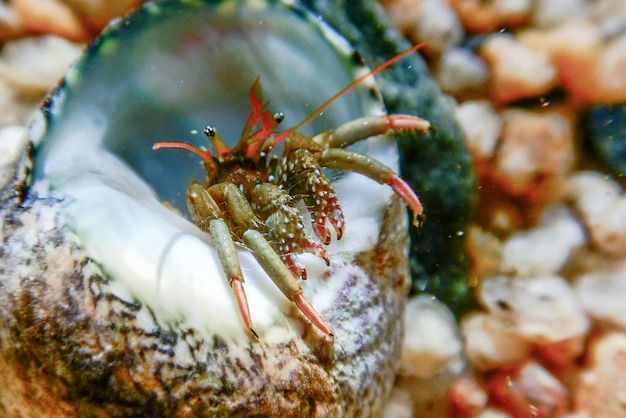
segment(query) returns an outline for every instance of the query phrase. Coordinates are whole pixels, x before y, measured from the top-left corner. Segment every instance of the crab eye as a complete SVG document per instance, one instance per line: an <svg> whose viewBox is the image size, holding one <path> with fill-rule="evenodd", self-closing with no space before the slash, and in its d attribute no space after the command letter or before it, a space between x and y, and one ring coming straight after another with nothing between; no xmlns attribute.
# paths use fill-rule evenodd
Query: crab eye
<svg viewBox="0 0 626 418"><path fill-rule="evenodd" d="M216 136L217 132L216 128L211 126L207 126L204 130L204 134L209 138L214 137Z"/></svg>
<svg viewBox="0 0 626 418"><path fill-rule="evenodd" d="M281 123L284 119L285 116L284 113L280 112L278 112L273 115L274 119L277 124Z"/></svg>

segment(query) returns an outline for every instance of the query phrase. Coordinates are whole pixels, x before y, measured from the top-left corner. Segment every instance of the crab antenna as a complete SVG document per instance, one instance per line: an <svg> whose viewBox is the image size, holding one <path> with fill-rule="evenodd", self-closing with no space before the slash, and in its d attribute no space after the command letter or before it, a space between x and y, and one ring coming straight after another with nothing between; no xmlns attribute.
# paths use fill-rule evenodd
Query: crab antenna
<svg viewBox="0 0 626 418"><path fill-rule="evenodd" d="M184 149L194 153L201 157L204 161L208 161L212 157L212 153L210 151L201 149L190 144L179 142L158 142L153 145L152 149L155 150L166 148L173 148Z"/></svg>
<svg viewBox="0 0 626 418"><path fill-rule="evenodd" d="M359 77L346 86L321 105L312 112L305 118L297 124L277 135L271 142L271 147L277 144L288 136L293 132L297 130L317 117L322 112L330 106L334 101L360 84L367 78L385 69L412 53L422 48L426 43L420 43L409 48L403 51L386 61L380 64L365 74Z"/></svg>

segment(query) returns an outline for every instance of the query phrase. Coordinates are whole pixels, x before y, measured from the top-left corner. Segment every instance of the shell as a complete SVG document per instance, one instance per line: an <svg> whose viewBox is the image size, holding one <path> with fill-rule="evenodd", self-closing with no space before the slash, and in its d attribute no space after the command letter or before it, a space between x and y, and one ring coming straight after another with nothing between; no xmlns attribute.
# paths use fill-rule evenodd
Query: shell
<svg viewBox="0 0 626 418"><path fill-rule="evenodd" d="M291 4L258 1L218 2L181 0L149 3L124 20L116 21L93 43L36 115L27 138L36 146L32 182L23 174L30 170L27 151L12 167L15 180L2 190L2 209L5 270L2 275L0 299L2 387L0 403L25 416L123 415L160 415L369 416L379 412L392 384L399 355L404 297L408 285L406 259L407 231L404 210L391 191L355 174L337 175L336 188L347 218L344 239L328 248L333 262L328 270L314 257L302 257L310 274L303 291L333 328L334 342L322 338L282 296L244 248L240 252L251 311L260 340L254 341L241 324L233 297L219 265L213 243L184 217L183 196L190 178L202 179L201 165L185 154L151 152L152 142L172 139L201 145L203 139L193 133L208 123L216 124L225 138L236 138L248 115L247 89L258 74L274 109L285 112L287 127L301 119L364 70L348 43L315 17ZM365 114L383 111L372 83L348 93L307 128L310 134ZM381 137L362 142L359 147L392 167L397 165L397 152L391 138ZM13 191L29 191L20 207Z"/></svg>

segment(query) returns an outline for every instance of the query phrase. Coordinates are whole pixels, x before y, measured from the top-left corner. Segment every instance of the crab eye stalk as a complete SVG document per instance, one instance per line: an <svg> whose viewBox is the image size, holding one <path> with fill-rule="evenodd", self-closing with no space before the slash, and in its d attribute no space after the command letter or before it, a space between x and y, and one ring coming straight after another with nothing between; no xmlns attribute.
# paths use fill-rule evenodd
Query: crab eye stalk
<svg viewBox="0 0 626 418"><path fill-rule="evenodd" d="M284 119L285 116L283 112L278 112L274 114L274 120L277 125L281 123Z"/></svg>
<svg viewBox="0 0 626 418"><path fill-rule="evenodd" d="M215 127L211 126L207 126L203 131L213 146L216 152L216 155L222 157L227 155L231 153L231 150L221 136Z"/></svg>
<svg viewBox="0 0 626 418"><path fill-rule="evenodd" d="M209 139L215 136L216 136L217 132L216 128L211 126L208 126L204 128L204 133Z"/></svg>

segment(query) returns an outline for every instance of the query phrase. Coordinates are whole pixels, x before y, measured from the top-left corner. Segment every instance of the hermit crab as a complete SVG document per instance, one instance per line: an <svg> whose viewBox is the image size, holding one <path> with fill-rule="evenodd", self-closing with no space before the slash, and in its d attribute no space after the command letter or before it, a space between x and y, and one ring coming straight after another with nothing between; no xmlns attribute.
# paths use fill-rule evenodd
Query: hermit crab
<svg viewBox="0 0 626 418"><path fill-rule="evenodd" d="M297 260L297 255L308 250L313 252L330 264L325 247L331 240L331 225L337 239L341 239L344 226L344 216L336 194L329 180L321 171L324 167L358 172L382 184L389 185L407 204L413 213L415 227L419 225L422 214L422 205L410 186L390 168L366 155L345 149L349 145L372 136L384 134L392 130L429 130L431 125L421 118L407 115L391 115L367 116L347 122L337 128L309 137L298 132L298 128L323 111L332 103L333 98L322 104L300 123L279 134L275 129L285 116L281 113L272 114L263 98L259 77L250 88L249 97L252 110L237 143L231 150L214 127L208 126L204 131L216 153L179 142L158 142L152 148L181 148L191 151L202 158L207 174L203 185L193 180L187 188L186 196L188 207L197 226L211 234L226 276L235 293L238 305L245 325L255 336L244 287L244 278L238 260L233 238L248 247L258 262L286 297L294 302L305 316L325 334L330 335L332 331L304 294L296 278L306 279L306 270ZM417 49L419 45L392 58L353 82L335 96L338 97L367 78ZM302 217L295 203L301 199L310 215L314 231L321 244L308 236ZM281 156L272 155L271 150L285 140Z"/></svg>

